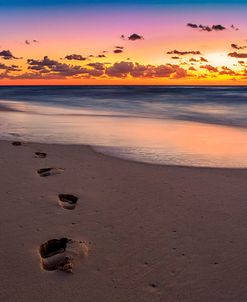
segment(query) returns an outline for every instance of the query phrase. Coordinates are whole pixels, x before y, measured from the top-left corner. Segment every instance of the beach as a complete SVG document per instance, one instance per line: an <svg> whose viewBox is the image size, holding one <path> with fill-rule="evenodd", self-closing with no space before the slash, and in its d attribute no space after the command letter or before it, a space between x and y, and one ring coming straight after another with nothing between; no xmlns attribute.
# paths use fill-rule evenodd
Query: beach
<svg viewBox="0 0 247 302"><path fill-rule="evenodd" d="M0 277L1 281L0 300L7 302L37 301L112 302L179 301L202 302L231 301L245 302L247 298L247 265L245 252L247 248L246 231L247 169L226 169L186 167L157 165L127 161L98 153L89 146L28 143L13 146L11 141L0 141L1 216L0 221ZM73 273L60 270L45 270L39 249L41 245L52 239L59 239L64 237L84 245L84 249L76 252L73 257ZM73 209L66 209L58 194L71 194L79 198ZM45 168L54 168L43 177L36 171ZM34 154L41 151L47 156L41 157Z"/></svg>

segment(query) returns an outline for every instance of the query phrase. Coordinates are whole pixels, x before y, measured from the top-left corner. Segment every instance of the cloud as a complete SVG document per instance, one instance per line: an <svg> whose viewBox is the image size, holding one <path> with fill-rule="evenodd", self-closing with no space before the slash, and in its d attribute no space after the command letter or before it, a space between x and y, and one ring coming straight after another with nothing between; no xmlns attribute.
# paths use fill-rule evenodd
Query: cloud
<svg viewBox="0 0 247 302"><path fill-rule="evenodd" d="M134 41L139 40L143 40L144 38L144 37L138 34L134 33L127 37L127 40ZM121 35L120 38L124 40L126 40L126 39L125 35Z"/></svg>
<svg viewBox="0 0 247 302"><path fill-rule="evenodd" d="M196 71L196 68L191 66L189 69L191 71Z"/></svg>
<svg viewBox="0 0 247 302"><path fill-rule="evenodd" d="M219 31L225 30L227 29L223 26L219 24L218 25L214 25L212 26L212 30Z"/></svg>
<svg viewBox="0 0 247 302"><path fill-rule="evenodd" d="M106 74L109 76L124 78L125 77L133 70L134 66L135 65L131 62L127 62L121 61L123 62L115 63L110 67L109 66L106 70Z"/></svg>
<svg viewBox="0 0 247 302"><path fill-rule="evenodd" d="M187 76L187 70L184 69L178 66L173 66L174 70L175 71L171 74L171 78L173 79L177 79L184 78Z"/></svg>
<svg viewBox="0 0 247 302"><path fill-rule="evenodd" d="M237 58L247 58L247 53L243 53L231 52L233 53L228 53L229 58L230 57Z"/></svg>
<svg viewBox="0 0 247 302"><path fill-rule="evenodd" d="M117 53L115 54L122 53L124 49L124 47L123 46L115 46L116 49L112 51L114 52L112 53Z"/></svg>
<svg viewBox="0 0 247 302"><path fill-rule="evenodd" d="M206 25L190 23L187 23L186 26L187 26L194 29L199 29L201 31L211 32L214 31L221 31L226 30L226 26L225 28L224 26L219 24L210 26Z"/></svg>
<svg viewBox="0 0 247 302"><path fill-rule="evenodd" d="M100 54L96 57L100 58L104 58L107 57L103 54Z"/></svg>
<svg viewBox="0 0 247 302"><path fill-rule="evenodd" d="M1 51L0 52L0 57L1 57L6 60L15 59L21 59L16 57L10 52L12 51L8 50L3 50Z"/></svg>
<svg viewBox="0 0 247 302"><path fill-rule="evenodd" d="M100 70L104 70L105 68L105 64L104 64L100 62L96 62L94 63L89 63L86 65L95 68L93 69Z"/></svg>
<svg viewBox="0 0 247 302"><path fill-rule="evenodd" d="M187 76L187 71L179 66L177 65L170 64L154 66L155 65L143 65L136 63L131 62L127 62L121 61L123 62L116 63L114 64L110 67L106 69L106 74L109 76L113 77L126 78L127 76L131 76L135 78L169 78L173 79L182 78Z"/></svg>
<svg viewBox="0 0 247 302"><path fill-rule="evenodd" d="M38 40L34 39L32 40L25 40L25 44L27 45L31 45L33 43L38 43Z"/></svg>
<svg viewBox="0 0 247 302"><path fill-rule="evenodd" d="M86 75L89 76L99 76L103 74L103 71L98 69L88 69L84 67L76 65L70 65L63 63L57 62L59 61L49 59L46 55L42 60L28 59L27 62L29 66L28 69L38 73L41 74L47 74L50 78L52 75L56 78L58 77L62 78L78 76Z"/></svg>
<svg viewBox="0 0 247 302"><path fill-rule="evenodd" d="M180 57L176 56L172 56L171 59L180 59Z"/></svg>
<svg viewBox="0 0 247 302"><path fill-rule="evenodd" d="M128 37L128 40L134 41L137 40L143 40L144 39L143 36L139 35L135 33L131 35Z"/></svg>
<svg viewBox="0 0 247 302"><path fill-rule="evenodd" d="M238 61L239 64L243 66L245 65L245 62L240 60L241 61Z"/></svg>
<svg viewBox="0 0 247 302"><path fill-rule="evenodd" d="M18 67L20 66L14 65L8 66L2 63L0 63L0 70L4 70L8 72L11 71L20 71L22 70Z"/></svg>
<svg viewBox="0 0 247 302"><path fill-rule="evenodd" d="M70 60L76 60L83 61L87 59L81 55L77 54L70 54L72 55L67 55L66 54L65 59Z"/></svg>
<svg viewBox="0 0 247 302"><path fill-rule="evenodd" d="M217 68L210 65L201 65L203 66L199 66L201 67L199 68L206 69L210 72L218 72L218 69Z"/></svg>
<svg viewBox="0 0 247 302"><path fill-rule="evenodd" d="M231 69L225 66L222 66L221 68L222 70L218 73L221 75L228 75L235 76L239 74L237 73Z"/></svg>
<svg viewBox="0 0 247 302"><path fill-rule="evenodd" d="M239 46L236 44L232 43L231 46L233 48L239 50L247 48L247 46Z"/></svg>
<svg viewBox="0 0 247 302"><path fill-rule="evenodd" d="M198 28L198 25L196 24L191 23L187 23L187 26L193 28Z"/></svg>
<svg viewBox="0 0 247 302"><path fill-rule="evenodd" d="M201 25L198 25L198 27L201 31L205 31L210 32L212 31L212 28L208 26L203 25L199 24Z"/></svg>
<svg viewBox="0 0 247 302"><path fill-rule="evenodd" d="M240 30L238 29L240 28L235 27L232 23L231 28L232 29L236 31Z"/></svg>
<svg viewBox="0 0 247 302"><path fill-rule="evenodd" d="M189 61L190 62L208 62L208 60L202 57L200 57L200 59L191 58Z"/></svg>
<svg viewBox="0 0 247 302"><path fill-rule="evenodd" d="M50 68L55 65L60 64L58 61L49 59L48 56L44 56L44 58L42 60L28 59L27 62L30 66L45 67L49 67Z"/></svg>
<svg viewBox="0 0 247 302"><path fill-rule="evenodd" d="M171 54L182 55L190 55L188 54L197 55L201 55L201 52L199 51L185 51L171 50L173 51L168 51L167 54Z"/></svg>
<svg viewBox="0 0 247 302"><path fill-rule="evenodd" d="M166 78L171 80L185 78L197 78L201 77L208 78L217 77L221 75L224 75L230 79L234 76L241 79L245 76L246 64L244 61L239 61L237 65L240 70L236 71L225 66L217 67L207 64L199 64L208 60L199 56L186 61L186 65L166 63L168 64L154 65L148 64L146 65L126 60L113 63L103 63L98 60L98 62L88 62L82 66L70 64L63 61L51 59L47 56L46 56L41 59L28 59L27 62L28 71L26 72L24 67L21 71L20 66L14 65L7 66L6 64L0 63L0 78L17 79L62 79L71 78L75 79L100 78L119 78L123 79L128 78L144 78L149 79L162 78ZM195 51L178 52L180 53L187 54ZM196 66L195 62L200 66ZM123 49L115 48L121 50Z"/></svg>
<svg viewBox="0 0 247 302"><path fill-rule="evenodd" d="M122 53L124 51L121 49L116 49L112 51L117 54L119 53Z"/></svg>

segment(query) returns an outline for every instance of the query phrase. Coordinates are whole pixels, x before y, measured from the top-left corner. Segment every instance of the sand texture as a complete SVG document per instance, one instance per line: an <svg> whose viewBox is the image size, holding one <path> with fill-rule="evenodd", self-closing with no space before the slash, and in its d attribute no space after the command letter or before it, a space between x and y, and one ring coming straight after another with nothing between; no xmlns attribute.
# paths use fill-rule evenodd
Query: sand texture
<svg viewBox="0 0 247 302"><path fill-rule="evenodd" d="M2 141L0 145L0 182L1 186L0 205L0 301L9 302L71 302L153 302L157 301L172 302L180 301L197 302L247 302L247 170L191 168L162 166L131 162L102 155L85 146L47 145L28 143L20 145Z"/></svg>

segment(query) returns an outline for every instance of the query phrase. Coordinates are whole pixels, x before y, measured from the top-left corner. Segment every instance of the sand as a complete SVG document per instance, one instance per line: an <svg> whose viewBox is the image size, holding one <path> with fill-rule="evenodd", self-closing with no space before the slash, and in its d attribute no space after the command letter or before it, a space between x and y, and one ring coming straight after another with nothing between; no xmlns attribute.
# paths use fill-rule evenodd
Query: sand
<svg viewBox="0 0 247 302"><path fill-rule="evenodd" d="M212 302L216 301L247 302L247 297L247 170L176 167L162 166L131 162L109 157L95 152L92 148L85 146L51 145L29 143L19 146L13 146L11 142L1 141L0 146L0 182L1 186L0 205L0 301L8 302L35 301L112 302L189 301ZM77 246L73 252L73 274L58 270L48 271L43 268L39 250L40 245L52 239L58 239L63 237L72 239ZM72 194L79 199L73 208L63 207L63 202L59 199L58 194ZM51 174L42 178L37 172L40 168L55 168ZM47 157L35 157L35 152L47 152Z"/></svg>

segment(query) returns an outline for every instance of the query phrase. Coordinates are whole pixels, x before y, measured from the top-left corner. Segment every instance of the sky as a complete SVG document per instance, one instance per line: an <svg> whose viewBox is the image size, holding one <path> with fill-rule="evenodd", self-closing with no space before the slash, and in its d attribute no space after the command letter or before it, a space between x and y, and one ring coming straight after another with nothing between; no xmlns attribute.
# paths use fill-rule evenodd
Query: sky
<svg viewBox="0 0 247 302"><path fill-rule="evenodd" d="M127 0L123 1L101 0L32 0L22 0L4 1L0 0L0 85L126 85L247 85L247 21L246 14L247 0L238 0L234 1L222 0L216 1L206 0L202 3L194 0L141 0Z"/></svg>

